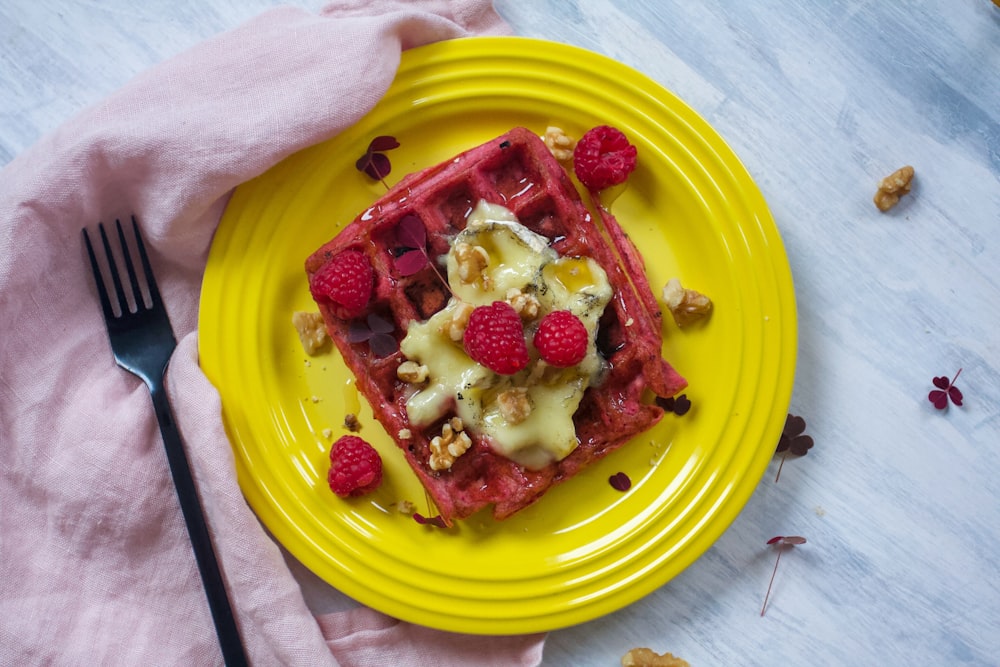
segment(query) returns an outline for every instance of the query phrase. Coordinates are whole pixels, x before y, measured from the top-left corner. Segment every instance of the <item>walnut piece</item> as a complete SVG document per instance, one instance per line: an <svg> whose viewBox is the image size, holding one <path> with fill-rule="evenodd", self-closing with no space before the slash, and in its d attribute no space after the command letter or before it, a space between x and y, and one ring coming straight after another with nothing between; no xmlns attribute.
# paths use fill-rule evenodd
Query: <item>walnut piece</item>
<svg viewBox="0 0 1000 667"><path fill-rule="evenodd" d="M577 142L565 133L561 128L553 126L548 126L542 139L549 150L556 159L561 162L572 160L574 148Z"/></svg>
<svg viewBox="0 0 1000 667"><path fill-rule="evenodd" d="M670 311L677 325L683 327L688 325L707 316L712 311L712 303L710 298L694 290L684 288L677 277L667 282L662 291L662 299Z"/></svg>
<svg viewBox="0 0 1000 667"><path fill-rule="evenodd" d="M397 367L397 378L404 382L411 384L421 384L427 380L429 371L428 367L417 363L411 360L406 360Z"/></svg>
<svg viewBox="0 0 1000 667"><path fill-rule="evenodd" d="M428 463L431 469L437 471L450 470L455 460L467 451L471 445L471 440L464 430L464 424L459 417L454 417L443 425L441 435L432 439L430 443L431 452Z"/></svg>
<svg viewBox="0 0 1000 667"><path fill-rule="evenodd" d="M447 334L450 340L457 342L462 341L465 330L468 325L469 319L474 309L472 305L466 302L462 302L454 309L451 319L443 326L443 333Z"/></svg>
<svg viewBox="0 0 1000 667"><path fill-rule="evenodd" d="M344 426L348 431L353 432L359 432L361 429L361 425L360 421L357 416L353 413L349 413L345 415Z"/></svg>
<svg viewBox="0 0 1000 667"><path fill-rule="evenodd" d="M690 667L690 664L685 660L674 656L670 653L658 654L648 648L634 648L627 652L622 658L621 663L622 667Z"/></svg>
<svg viewBox="0 0 1000 667"><path fill-rule="evenodd" d="M311 356L317 354L325 345L329 338L322 315L318 312L295 311L292 315L292 324L296 329L301 343L306 353Z"/></svg>
<svg viewBox="0 0 1000 667"><path fill-rule="evenodd" d="M531 414L532 408L531 402L526 387L514 387L500 393L497 397L497 401L500 412L505 421L513 425L521 423Z"/></svg>
<svg viewBox="0 0 1000 667"><path fill-rule="evenodd" d="M541 303L533 294L524 293L518 288L510 288L505 295L505 299L514 309L524 321L529 321L535 319L538 315Z"/></svg>
<svg viewBox="0 0 1000 667"><path fill-rule="evenodd" d="M912 182L915 172L912 166L906 165L892 173L881 181L875 194L873 200L877 208L884 213L896 205L902 196L910 192Z"/></svg>
<svg viewBox="0 0 1000 667"><path fill-rule="evenodd" d="M466 284L472 283L481 278L485 283L487 279L483 272L489 264L489 254L482 246L474 245L464 242L459 242L454 246L454 250L458 273L460 280Z"/></svg>

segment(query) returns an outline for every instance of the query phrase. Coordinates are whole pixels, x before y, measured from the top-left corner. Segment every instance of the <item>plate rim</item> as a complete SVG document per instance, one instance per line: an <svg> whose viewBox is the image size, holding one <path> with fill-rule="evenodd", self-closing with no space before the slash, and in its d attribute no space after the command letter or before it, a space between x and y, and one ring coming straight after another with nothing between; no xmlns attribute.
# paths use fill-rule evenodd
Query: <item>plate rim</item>
<svg viewBox="0 0 1000 667"><path fill-rule="evenodd" d="M550 53L559 53L589 59L630 72L630 76L652 86L657 94L666 94L672 103L681 105L702 124L701 130L707 129L725 150L727 159L736 163L752 187L749 194L754 201L754 212L764 220L757 219L757 226L764 225L773 235L771 242L777 241L782 262L780 267L770 267L787 278L784 294L783 306L791 309L790 323L783 321L782 335L791 338L784 343L784 352L792 358L782 358L783 367L776 390L782 422L790 400L794 381L797 351L797 318L794 289L790 268L778 228L756 183L736 154L714 128L682 100L665 87L641 72L601 54L572 45L520 36L492 36L488 37L468 37L425 45L404 52L400 64L400 73L404 74L410 69L439 60L445 61L470 49L488 50L492 47L497 52L531 48L544 48ZM674 574L638 594L615 592L615 602L602 606L598 614L573 613L567 618L554 619L555 613L541 614L523 619L508 619L502 623L482 622L478 620L456 623L423 617L405 604L373 604L365 599L359 601L402 618L440 629L485 634L505 634L551 630L592 619L612 612L648 594L685 569L705 552L728 528L742 510L770 462L770 457L759 456L741 479L738 489L730 489L730 493L740 498L731 517L708 539L704 530L690 537L703 543L693 551L684 552L687 557ZM210 277L214 280L216 267L212 265L213 252L210 250L199 308L199 350L204 370L206 357L203 351L203 308L208 302L204 297L211 284ZM231 437L241 489L247 496L248 470L241 458L239 445ZM221 229L233 204L231 198L220 222ZM519 60L534 60L538 58L536 49L532 56L516 55ZM512 50L510 44L515 41L524 45ZM303 560L293 549L286 547L298 560ZM353 589L354 594L344 591L358 600L357 589ZM343 586L331 582L327 582L343 591ZM781 432L772 423L769 430ZM259 517L261 511L251 503ZM773 405L770 412L774 413L777 406ZM255 484L254 492L261 491ZM246 189L245 184L236 190ZM230 427L227 419L227 434ZM216 244L213 238L213 251Z"/></svg>

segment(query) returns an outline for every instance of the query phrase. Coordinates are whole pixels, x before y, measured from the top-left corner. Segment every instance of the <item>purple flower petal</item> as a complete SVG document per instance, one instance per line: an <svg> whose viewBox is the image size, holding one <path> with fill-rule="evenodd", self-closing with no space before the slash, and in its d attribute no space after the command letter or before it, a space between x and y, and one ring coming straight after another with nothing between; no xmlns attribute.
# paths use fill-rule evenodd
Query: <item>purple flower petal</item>
<svg viewBox="0 0 1000 667"><path fill-rule="evenodd" d="M394 266L397 272L402 276L409 276L419 272L428 264L428 259L424 252L414 249L405 252L394 259Z"/></svg>
<svg viewBox="0 0 1000 667"><path fill-rule="evenodd" d="M609 477L609 484L615 489L622 492L627 491L631 486L631 481L627 474L623 472L619 472Z"/></svg>
<svg viewBox="0 0 1000 667"><path fill-rule="evenodd" d="M399 142L394 137L386 135L381 135L374 138L369 145L368 152L384 151L393 149L400 146Z"/></svg>
<svg viewBox="0 0 1000 667"><path fill-rule="evenodd" d="M421 250L426 250L426 229L423 223L417 215L411 213L404 216L397 225L396 236L398 243L404 247Z"/></svg>
<svg viewBox="0 0 1000 667"><path fill-rule="evenodd" d="M370 330L377 334L385 334L392 333L395 329L393 322L375 313L370 313L367 318L367 323Z"/></svg>
<svg viewBox="0 0 1000 667"><path fill-rule="evenodd" d="M391 165L388 157L380 153L372 153L363 168L363 171L374 180L381 180L388 176L391 171Z"/></svg>
<svg viewBox="0 0 1000 667"><path fill-rule="evenodd" d="M369 341L369 345L370 349L375 356L379 358L383 358L393 355L399 348L398 343L393 335L382 333L372 335Z"/></svg>

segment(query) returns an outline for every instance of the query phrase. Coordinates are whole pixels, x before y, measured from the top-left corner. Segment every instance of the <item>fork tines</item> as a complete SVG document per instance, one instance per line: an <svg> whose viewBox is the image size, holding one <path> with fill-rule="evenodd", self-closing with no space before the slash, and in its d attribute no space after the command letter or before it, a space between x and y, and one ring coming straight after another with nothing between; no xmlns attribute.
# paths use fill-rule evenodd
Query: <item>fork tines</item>
<svg viewBox="0 0 1000 667"><path fill-rule="evenodd" d="M107 286L107 281L103 279L96 279L99 294L105 316L109 322L129 312L134 313L150 308L159 301L160 297L152 270L134 214L131 218L134 238L145 278L145 289L150 301L146 302L120 220L115 220L121 253L129 279L130 295L125 291L112 248L102 222L98 227L114 291L115 298L112 302ZM93 247L87 229L83 229L84 240L95 277L101 278L104 274Z"/></svg>

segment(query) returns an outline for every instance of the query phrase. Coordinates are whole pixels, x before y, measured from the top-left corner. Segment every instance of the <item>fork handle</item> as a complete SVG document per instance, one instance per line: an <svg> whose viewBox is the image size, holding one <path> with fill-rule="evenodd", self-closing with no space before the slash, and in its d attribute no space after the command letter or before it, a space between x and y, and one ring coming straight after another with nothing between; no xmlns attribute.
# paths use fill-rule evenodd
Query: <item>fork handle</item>
<svg viewBox="0 0 1000 667"><path fill-rule="evenodd" d="M164 385L162 380L150 383L150 392L164 444L168 462L207 598L226 666L248 665L248 662L212 543L191 470L172 411L168 402Z"/></svg>

